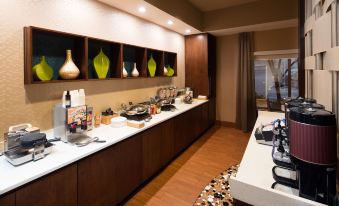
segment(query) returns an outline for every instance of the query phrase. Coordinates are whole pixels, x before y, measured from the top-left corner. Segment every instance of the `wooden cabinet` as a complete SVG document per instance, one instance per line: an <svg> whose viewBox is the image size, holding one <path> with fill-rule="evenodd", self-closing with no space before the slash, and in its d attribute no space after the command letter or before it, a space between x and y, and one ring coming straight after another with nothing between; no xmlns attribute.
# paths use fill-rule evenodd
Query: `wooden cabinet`
<svg viewBox="0 0 339 206"><path fill-rule="evenodd" d="M116 169L115 178L117 179L116 183L117 191L117 199L119 203L125 198L135 189L142 183L142 134L137 134L116 145L117 147L116 153L114 157L114 164L116 165Z"/></svg>
<svg viewBox="0 0 339 206"><path fill-rule="evenodd" d="M102 206L109 205L115 205L122 201L129 194L141 183L141 171L142 167L141 162L141 135L139 134L102 151L101 151L83 160L78 163L78 197L79 205L86 206L86 205L93 206L98 205Z"/></svg>
<svg viewBox="0 0 339 206"><path fill-rule="evenodd" d="M209 112L208 121L209 127L210 127L214 125L216 120L216 101L215 97L213 97L209 99L209 101L208 106L209 104L209 110L208 108Z"/></svg>
<svg viewBox="0 0 339 206"><path fill-rule="evenodd" d="M145 180L158 172L174 155L174 143L173 120L168 120L168 121L147 130L143 134L143 179Z"/></svg>
<svg viewBox="0 0 339 206"><path fill-rule="evenodd" d="M117 191L115 185L116 185L115 170L116 166L114 161L114 157L116 153L116 147L110 147L78 162L78 199L79 205L85 206L106 205L113 205L117 203L117 197L116 195Z"/></svg>
<svg viewBox="0 0 339 206"><path fill-rule="evenodd" d="M4 195L0 197L0 206L15 206L15 193L11 193Z"/></svg>
<svg viewBox="0 0 339 206"><path fill-rule="evenodd" d="M178 154L186 147L188 140L190 129L189 131L188 113L186 112L174 118L174 129L175 127L174 135L175 139L174 140L174 150L176 154Z"/></svg>
<svg viewBox="0 0 339 206"><path fill-rule="evenodd" d="M204 132L209 128L209 112L210 114L209 108L210 104L209 102L204 104L201 107L201 123L199 124L200 126L200 135Z"/></svg>
<svg viewBox="0 0 339 206"><path fill-rule="evenodd" d="M215 37L209 34L197 34L185 36L185 85L192 88L194 92L194 96L203 95L210 97L214 97L216 93L216 42Z"/></svg>
<svg viewBox="0 0 339 206"><path fill-rule="evenodd" d="M40 206L47 206L45 205L54 206L61 206L59 205L68 206L77 206L77 164L73 164L57 171L45 177L39 179L31 183L16 191L16 206L25 206L29 205Z"/></svg>
<svg viewBox="0 0 339 206"><path fill-rule="evenodd" d="M157 126L147 130L143 133L143 179L145 180L157 172L160 167L161 169L162 163L161 151L162 149L162 129L160 125Z"/></svg>

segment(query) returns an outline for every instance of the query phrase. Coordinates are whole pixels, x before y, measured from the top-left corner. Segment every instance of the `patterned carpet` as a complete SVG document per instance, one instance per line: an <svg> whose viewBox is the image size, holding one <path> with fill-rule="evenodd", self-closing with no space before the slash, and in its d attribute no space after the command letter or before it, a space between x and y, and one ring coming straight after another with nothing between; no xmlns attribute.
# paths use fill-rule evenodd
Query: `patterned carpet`
<svg viewBox="0 0 339 206"><path fill-rule="evenodd" d="M235 177L239 166L240 165L236 165L229 168L213 179L203 190L194 204L194 206L231 206L233 205L233 199L230 195L229 179L231 175Z"/></svg>

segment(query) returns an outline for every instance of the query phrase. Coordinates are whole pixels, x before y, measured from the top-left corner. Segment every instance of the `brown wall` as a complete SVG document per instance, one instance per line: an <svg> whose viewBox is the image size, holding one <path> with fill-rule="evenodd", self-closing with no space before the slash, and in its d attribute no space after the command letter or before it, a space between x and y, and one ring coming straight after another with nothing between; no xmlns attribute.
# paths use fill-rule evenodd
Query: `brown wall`
<svg viewBox="0 0 339 206"><path fill-rule="evenodd" d="M230 28L244 26L259 24L270 22L280 21L293 19L297 19L298 9L298 0L262 0L251 3L233 7L208 12L204 13L203 31L210 31Z"/></svg>
<svg viewBox="0 0 339 206"><path fill-rule="evenodd" d="M237 83L236 79L239 59L238 35L229 35L225 36L217 37L217 120L228 122L235 122L236 114L236 87ZM291 49L298 49L297 38L297 28L285 28L285 29L262 31L254 33L254 37L255 51L267 51Z"/></svg>
<svg viewBox="0 0 339 206"><path fill-rule="evenodd" d="M278 50L297 49L298 47L298 41L297 37L298 35L298 31L297 27L290 27L292 28L287 28L274 30L262 31L255 32L254 36L255 50L256 51L265 51Z"/></svg>

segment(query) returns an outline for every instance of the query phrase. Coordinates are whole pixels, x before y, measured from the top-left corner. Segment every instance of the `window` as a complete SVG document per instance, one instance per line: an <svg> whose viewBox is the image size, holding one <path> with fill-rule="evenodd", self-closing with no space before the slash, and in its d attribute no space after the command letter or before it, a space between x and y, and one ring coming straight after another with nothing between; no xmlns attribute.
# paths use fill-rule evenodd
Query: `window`
<svg viewBox="0 0 339 206"><path fill-rule="evenodd" d="M258 109L281 110L281 99L288 97L298 97L299 92L298 85L298 59L296 55L266 55L264 56L256 56L254 64L255 84L256 97L257 101L257 105Z"/></svg>

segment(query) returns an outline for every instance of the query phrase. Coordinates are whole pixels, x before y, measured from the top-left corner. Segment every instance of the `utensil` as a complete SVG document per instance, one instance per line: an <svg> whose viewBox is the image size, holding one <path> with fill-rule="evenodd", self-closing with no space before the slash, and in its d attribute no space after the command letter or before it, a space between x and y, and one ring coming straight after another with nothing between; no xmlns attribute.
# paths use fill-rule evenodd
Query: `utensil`
<svg viewBox="0 0 339 206"><path fill-rule="evenodd" d="M99 138L97 137L93 137L95 138L92 138L88 140L80 142L76 142L75 145L79 147L82 147L87 145L93 142L100 143L104 143L107 141L105 140L99 140Z"/></svg>

